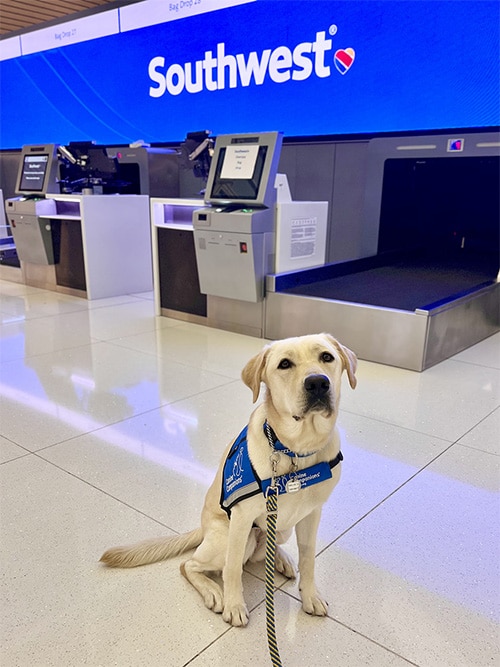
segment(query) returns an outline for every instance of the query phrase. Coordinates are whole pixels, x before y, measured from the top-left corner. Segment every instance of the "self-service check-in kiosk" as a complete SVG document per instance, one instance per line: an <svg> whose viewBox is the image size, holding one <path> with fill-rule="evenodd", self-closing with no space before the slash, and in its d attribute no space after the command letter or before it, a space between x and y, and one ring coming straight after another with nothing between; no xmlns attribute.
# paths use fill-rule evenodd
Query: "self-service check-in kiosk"
<svg viewBox="0 0 500 667"><path fill-rule="evenodd" d="M23 261L35 264L54 264L54 257L51 227L49 221L38 217L55 211L55 205L53 201L45 199L46 194L59 192L59 186L57 180L58 161L56 144L35 146L25 146L22 150L16 184L16 193L20 196L6 200L6 208L7 220L11 229L19 259Z"/></svg>
<svg viewBox="0 0 500 667"><path fill-rule="evenodd" d="M151 206L155 306L157 314L258 337L263 336L265 320L265 278L276 270L295 269L320 265L325 262L328 202L293 202L286 177L277 173L283 136L277 132L218 136L212 157L205 194L205 209L192 200L152 199ZM188 224L187 214L190 208L193 212Z"/></svg>
<svg viewBox="0 0 500 667"><path fill-rule="evenodd" d="M22 151L15 193L20 196L6 200L7 221L11 228L20 264L22 281L27 284L92 299L149 291L152 287L151 244L149 212L149 197L145 194L121 194L120 189L128 184L120 176L116 157L109 157L104 149L87 142L69 150L59 146L25 146ZM66 160L73 169L67 168L64 184L70 191L62 194L58 155L60 160Z"/></svg>
<svg viewBox="0 0 500 667"><path fill-rule="evenodd" d="M275 209L276 197L275 182L282 142L282 135L279 131L253 134L225 135L217 137L207 185L205 200L208 206L193 213L193 220L195 247L201 292L213 296L249 302L259 302L264 298L265 276L273 271L275 247Z"/></svg>

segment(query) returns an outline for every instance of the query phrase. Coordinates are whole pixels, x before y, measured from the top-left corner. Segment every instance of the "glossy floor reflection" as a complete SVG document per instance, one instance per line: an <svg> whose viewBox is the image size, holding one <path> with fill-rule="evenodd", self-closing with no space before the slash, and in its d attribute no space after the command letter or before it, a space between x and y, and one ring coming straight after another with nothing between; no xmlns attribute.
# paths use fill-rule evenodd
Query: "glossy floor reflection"
<svg viewBox="0 0 500 667"><path fill-rule="evenodd" d="M252 614L247 629L231 628L203 606L200 597L179 574L180 559L130 571L107 570L97 562L105 547L196 527L205 493L226 443L240 431L252 407L250 391L239 381L240 370L265 341L154 316L152 293L90 302L1 280L0 285L0 507L1 531L0 664L4 667L112 667L228 667L270 665L266 646L263 566L251 565L244 574L245 595ZM296 584L277 578L277 633L284 666L339 667L385 666L458 667L492 666L499 663L499 532L500 336L496 335L421 374L361 361L354 393L345 381L340 422L344 435L342 480L324 510L318 541L317 577L330 606L328 618L310 618L301 611Z"/></svg>

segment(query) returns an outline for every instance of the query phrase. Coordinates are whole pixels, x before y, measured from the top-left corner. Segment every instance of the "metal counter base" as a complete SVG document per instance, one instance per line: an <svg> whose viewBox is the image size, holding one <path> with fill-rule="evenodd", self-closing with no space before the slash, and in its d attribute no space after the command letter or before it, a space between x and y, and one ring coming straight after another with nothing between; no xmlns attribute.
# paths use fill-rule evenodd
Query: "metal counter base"
<svg viewBox="0 0 500 667"><path fill-rule="evenodd" d="M412 263L381 264L375 257L282 276L269 276L266 301L265 338L274 339L323 331L330 332L355 351L359 358L417 371L421 371L463 350L498 331L500 327L499 305L500 301L500 284L491 275L491 269L482 269L475 266L459 267L452 262L435 265Z"/></svg>
<svg viewBox="0 0 500 667"><path fill-rule="evenodd" d="M209 327L259 338L264 337L264 301L254 303L207 295L207 316L201 316L187 312L170 309L161 307L159 313L163 316Z"/></svg>

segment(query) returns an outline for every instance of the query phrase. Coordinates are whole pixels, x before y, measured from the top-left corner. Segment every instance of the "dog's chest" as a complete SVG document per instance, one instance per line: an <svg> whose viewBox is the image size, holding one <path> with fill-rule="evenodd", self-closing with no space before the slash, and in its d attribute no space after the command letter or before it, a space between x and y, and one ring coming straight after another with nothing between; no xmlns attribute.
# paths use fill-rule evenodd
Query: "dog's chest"
<svg viewBox="0 0 500 667"><path fill-rule="evenodd" d="M316 455L298 455L285 448L276 438L267 443L261 438L252 437L251 441L254 445L251 459L250 454L249 428L245 427L232 445L222 466L222 482L220 505L231 517L232 507L243 501L248 508L253 505L253 518L259 517L265 507L265 499L269 493L276 494L281 508L278 520L280 529L284 530L292 526L325 502L339 478L342 455L339 451L335 457L327 461L318 459Z"/></svg>
<svg viewBox="0 0 500 667"><path fill-rule="evenodd" d="M290 529L316 509L324 504L331 494L340 477L340 471L337 467L330 478L312 486L293 492L278 494L277 526L277 530L281 531L285 531ZM262 530L266 530L267 520L267 515L264 510L259 516L255 522ZM265 510L265 504L261 508Z"/></svg>

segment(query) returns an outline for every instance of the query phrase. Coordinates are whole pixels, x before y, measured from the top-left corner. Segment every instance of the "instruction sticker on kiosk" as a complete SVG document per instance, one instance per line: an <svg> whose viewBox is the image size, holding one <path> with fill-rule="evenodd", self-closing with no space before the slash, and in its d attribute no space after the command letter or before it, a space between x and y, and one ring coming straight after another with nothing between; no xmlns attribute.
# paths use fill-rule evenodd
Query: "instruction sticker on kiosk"
<svg viewBox="0 0 500 667"><path fill-rule="evenodd" d="M221 172L221 179L251 179L254 172L258 154L259 146L255 145L248 146L246 145L237 145L235 146L227 146L224 158L224 162Z"/></svg>

